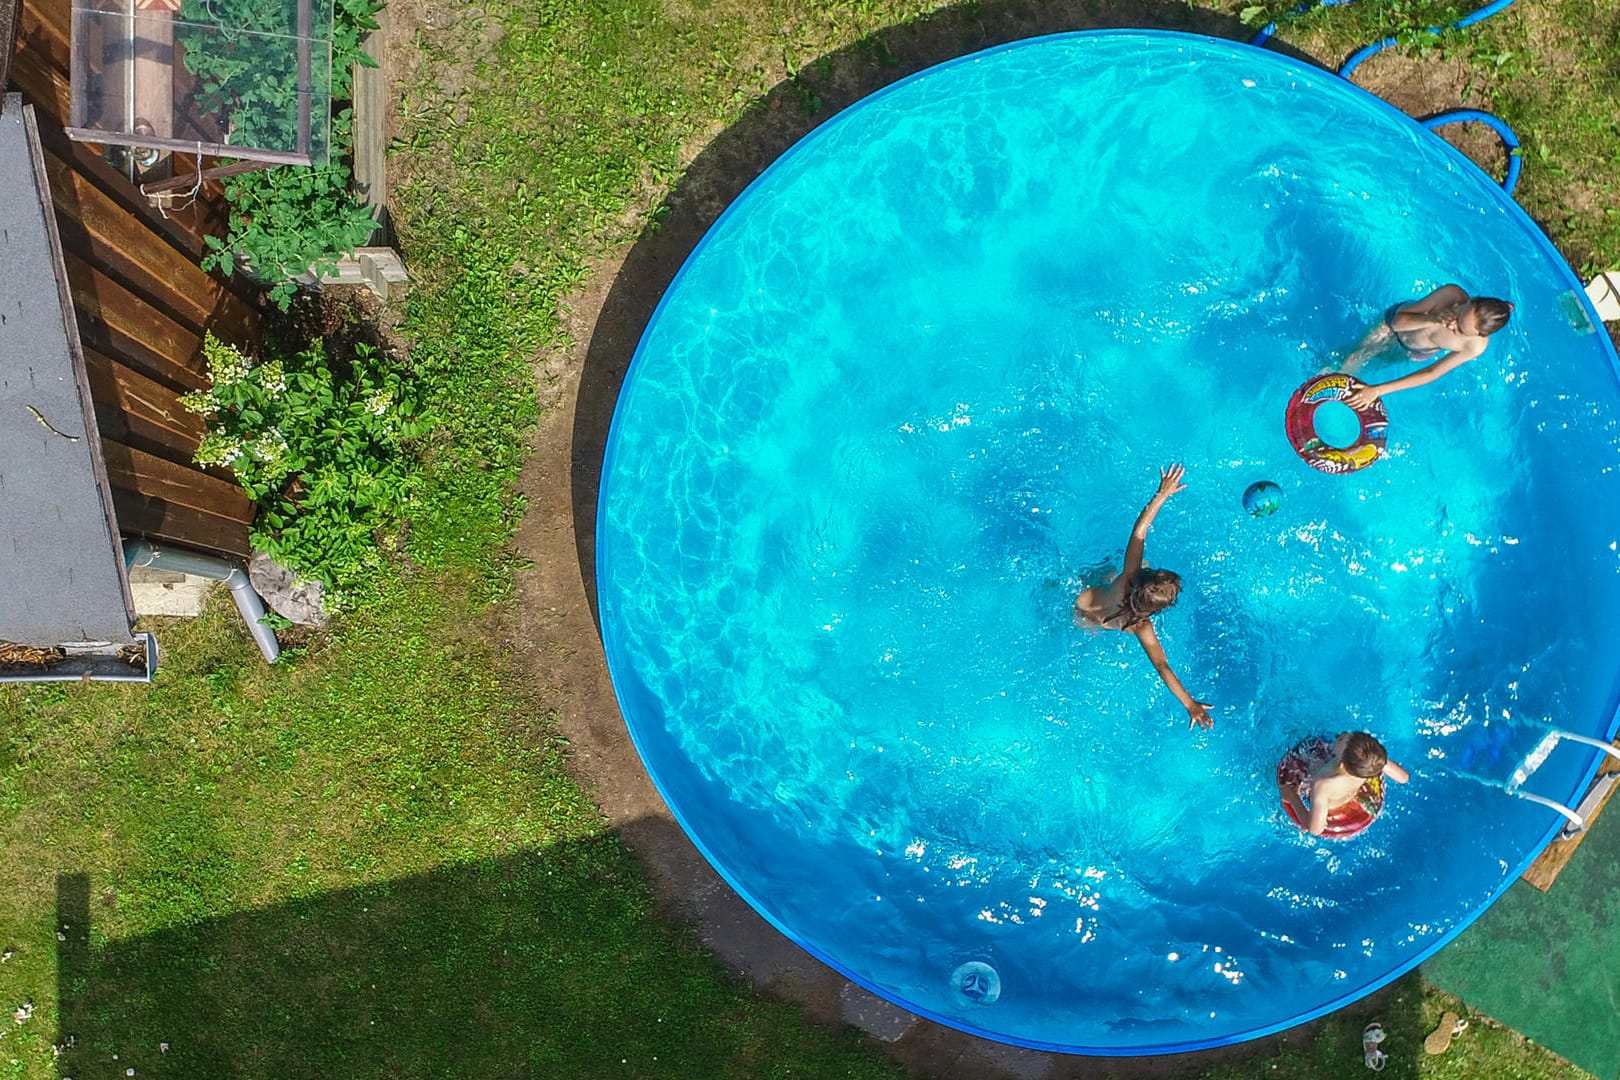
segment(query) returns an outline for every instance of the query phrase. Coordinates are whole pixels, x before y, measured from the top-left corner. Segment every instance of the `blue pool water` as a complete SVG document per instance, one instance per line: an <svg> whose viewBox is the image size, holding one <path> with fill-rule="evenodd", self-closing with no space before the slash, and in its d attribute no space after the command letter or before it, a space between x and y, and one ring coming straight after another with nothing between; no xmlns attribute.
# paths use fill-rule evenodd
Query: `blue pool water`
<svg viewBox="0 0 1620 1080"><path fill-rule="evenodd" d="M686 830L738 891L781 930L856 980L922 1014L1005 1041L1098 1053L1157 1053L1247 1039L1326 1012L1412 968L1502 892L1561 821L1496 787L1549 725L1607 737L1614 727L1620 630L1620 404L1612 352L1555 252L1490 180L1415 123L1330 75L1245 46L1180 35L1112 32L1034 39L923 72L840 114L793 149L741 196L693 254L651 320L621 394L602 479L597 559L603 636L623 714L650 773ZM1453 280L1518 306L1483 358L1430 387L1390 396L1389 457L1349 477L1313 472L1285 441L1282 408L1300 381L1351 349L1387 306ZM1182 601L1155 621L1171 662L1217 723L1195 732L1130 636L1078 630L1070 611L1083 580L1121 555L1134 517L1169 461L1186 462L1188 487L1157 518L1147 559L1184 575ZM1413 774L1369 831L1345 843L1313 839L1283 821L1272 776L1279 756L1305 733L1370 729ZM1565 744L1528 787L1571 801L1595 768L1592 752ZM1281 510L1251 517L1241 494L1258 479L1281 487Z"/></svg>

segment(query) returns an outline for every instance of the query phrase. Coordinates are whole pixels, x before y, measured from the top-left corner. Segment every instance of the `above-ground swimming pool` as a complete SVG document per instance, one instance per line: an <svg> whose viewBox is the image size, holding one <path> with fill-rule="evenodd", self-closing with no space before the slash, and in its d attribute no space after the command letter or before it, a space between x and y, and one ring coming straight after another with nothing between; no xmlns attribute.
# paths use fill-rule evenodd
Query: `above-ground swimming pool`
<svg viewBox="0 0 1620 1080"><path fill-rule="evenodd" d="M783 157L737 200L695 251L653 316L621 393L602 478L597 567L603 639L622 711L646 766L682 825L733 887L785 934L853 979L916 1012L994 1038L1044 1048L1110 1054L1169 1052L1249 1039L1320 1015L1406 972L1484 910L1563 822L1500 786L1549 727L1613 736L1620 634L1620 406L1613 351L1556 251L1492 181L1419 125L1332 75L1243 45L1167 33L1103 32L1040 38L965 58L907 79L833 118ZM1483 358L1430 386L1390 396L1388 457L1346 477L1313 472L1288 446L1282 410L1301 380L1347 353L1389 306L1451 281L1518 306ZM1146 558L1184 576L1182 600L1155 621L1172 665L1216 718L1212 731L1193 730L1130 635L1079 630L1070 611L1083 581L1121 555L1134 518L1171 461L1186 463L1188 485L1157 517ZM1304 734L1369 729L1413 775L1369 829L1346 842L1311 838L1283 819L1273 777L1278 758ZM1591 748L1562 743L1526 789L1572 803L1596 768ZM1281 487L1281 510L1251 518L1240 497L1258 479ZM1366 377L1392 379L1411 366L1391 359Z"/></svg>

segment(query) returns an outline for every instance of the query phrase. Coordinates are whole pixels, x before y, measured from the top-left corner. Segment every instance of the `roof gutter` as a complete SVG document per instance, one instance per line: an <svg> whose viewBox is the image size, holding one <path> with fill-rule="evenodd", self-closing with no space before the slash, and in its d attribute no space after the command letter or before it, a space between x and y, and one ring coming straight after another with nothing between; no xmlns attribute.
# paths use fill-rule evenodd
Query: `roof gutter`
<svg viewBox="0 0 1620 1080"><path fill-rule="evenodd" d="M14 667L0 671L0 683L85 682L150 682L158 664L158 645L153 634L142 632L134 634L134 642L123 646L101 642L91 643L66 643L58 647L66 657L53 663L42 664L31 670Z"/></svg>

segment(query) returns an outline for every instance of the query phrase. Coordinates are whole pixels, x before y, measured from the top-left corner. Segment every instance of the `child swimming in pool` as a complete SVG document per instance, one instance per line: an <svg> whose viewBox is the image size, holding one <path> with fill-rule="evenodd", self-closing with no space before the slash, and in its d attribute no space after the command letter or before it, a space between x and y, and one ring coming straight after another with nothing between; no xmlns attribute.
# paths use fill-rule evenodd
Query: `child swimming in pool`
<svg viewBox="0 0 1620 1080"><path fill-rule="evenodd" d="M1296 820L1314 835L1323 835L1333 811L1357 799L1367 782L1381 776L1402 784L1408 782L1409 775L1405 769L1389 760L1385 747L1371 734L1364 732L1347 732L1339 735L1325 761L1312 772L1296 783L1287 783L1279 779L1279 793L1292 810ZM1307 797L1310 801L1309 808L1304 804Z"/></svg>
<svg viewBox="0 0 1620 1080"><path fill-rule="evenodd" d="M1180 577L1168 570L1146 568L1143 564L1145 540L1154 517L1171 495L1183 489L1183 466L1175 464L1161 470L1160 485L1136 520L1126 549L1124 567L1111 581L1081 591L1074 606L1076 622L1103 629L1125 631L1135 635L1164 682L1189 713L1189 726L1213 727L1207 704L1192 698L1170 667L1152 624L1151 616L1171 606L1180 594Z"/></svg>
<svg viewBox="0 0 1620 1080"><path fill-rule="evenodd" d="M1510 302L1488 297L1472 297L1457 284L1446 284L1419 301L1392 308L1381 326L1370 332L1341 368L1344 372L1355 376L1366 362L1395 345L1401 346L1414 363L1434 361L1416 372L1384 383L1361 387L1344 400L1351 408L1365 408L1384 395L1430 383L1484 352L1490 336L1506 324L1514 307Z"/></svg>

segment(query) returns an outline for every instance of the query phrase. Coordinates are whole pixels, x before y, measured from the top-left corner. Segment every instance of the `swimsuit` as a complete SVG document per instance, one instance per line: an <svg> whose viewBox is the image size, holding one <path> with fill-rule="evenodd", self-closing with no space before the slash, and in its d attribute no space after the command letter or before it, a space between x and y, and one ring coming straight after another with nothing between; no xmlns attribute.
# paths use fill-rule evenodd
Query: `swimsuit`
<svg viewBox="0 0 1620 1080"><path fill-rule="evenodd" d="M1386 313L1384 320L1386 326L1390 331L1396 342L1406 349L1412 361L1421 362L1432 360L1448 350L1440 348L1415 348L1407 344L1393 326L1393 319L1398 314L1400 305L1396 305L1390 308Z"/></svg>

